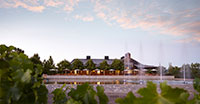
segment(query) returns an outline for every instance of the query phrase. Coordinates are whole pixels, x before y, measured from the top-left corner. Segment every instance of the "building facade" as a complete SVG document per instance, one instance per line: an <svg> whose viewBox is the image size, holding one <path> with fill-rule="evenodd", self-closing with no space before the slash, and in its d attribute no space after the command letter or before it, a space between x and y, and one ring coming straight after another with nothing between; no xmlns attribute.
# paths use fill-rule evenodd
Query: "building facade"
<svg viewBox="0 0 200 104"><path fill-rule="evenodd" d="M121 60L124 64L124 69L130 70L137 69L157 69L158 67L159 66L147 65L141 64L141 63L137 61L132 58L131 59L131 55L130 53L126 53L125 56L122 56L121 59L118 60ZM87 62L87 61L91 59L94 63L96 66L97 67L99 67L101 62L105 60L110 65L113 63L114 59L110 59L109 56L104 56L104 58L100 59L92 59L91 56L86 56L86 58L84 59L79 59L85 66ZM73 63L75 59L70 62Z"/></svg>

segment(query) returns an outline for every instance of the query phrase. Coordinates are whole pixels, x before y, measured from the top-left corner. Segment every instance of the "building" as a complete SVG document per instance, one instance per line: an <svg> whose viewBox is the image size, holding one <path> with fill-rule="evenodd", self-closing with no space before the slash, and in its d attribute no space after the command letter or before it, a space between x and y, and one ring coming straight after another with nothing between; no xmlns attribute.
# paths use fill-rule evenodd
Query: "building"
<svg viewBox="0 0 200 104"><path fill-rule="evenodd" d="M86 64L89 59L90 61L90 59L94 62L95 65L96 63L96 67L100 66L100 63L105 60L106 60L109 65L111 65L114 60L115 59L109 59L109 56L104 56L104 59L91 59L91 57L92 56L86 56L86 59L78 59L85 65ZM72 62L76 59L72 60L71 64L72 63L74 63Z"/></svg>
<svg viewBox="0 0 200 104"><path fill-rule="evenodd" d="M131 54L130 53L126 53L125 56L121 57L121 59L124 63L125 70L126 69L157 69L158 67L159 66L147 65L141 64L141 63L137 61L132 58L131 59Z"/></svg>
<svg viewBox="0 0 200 104"><path fill-rule="evenodd" d="M125 69L131 69L129 70L138 69L156 69L159 67L151 65L147 65L141 64L141 63L137 61L132 58L131 59L131 55L130 53L126 53L124 57L123 55L120 60L124 62L124 65ZM94 63L95 65L96 63L96 67L100 66L100 63L105 60L106 60L109 65L111 65L114 60L115 59L109 59L109 56L104 56L104 59L92 59L91 56L86 56L86 58L84 59L79 59L84 65L88 62L87 61L91 59ZM72 64L75 59L71 62Z"/></svg>

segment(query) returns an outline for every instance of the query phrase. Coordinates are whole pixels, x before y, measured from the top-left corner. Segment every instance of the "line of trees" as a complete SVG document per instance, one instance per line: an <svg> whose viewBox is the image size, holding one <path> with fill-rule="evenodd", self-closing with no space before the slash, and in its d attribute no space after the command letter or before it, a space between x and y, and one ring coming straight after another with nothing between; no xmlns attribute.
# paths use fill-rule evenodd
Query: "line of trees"
<svg viewBox="0 0 200 104"><path fill-rule="evenodd" d="M52 72L48 69L58 69L58 73L60 73L62 74L64 69L74 70L77 69L81 69L79 70L85 69L92 70L96 69L107 70L111 69L124 70L124 64L121 60L115 59L111 65L108 64L106 60L103 60L97 68L96 64L90 59L88 60L85 65L78 59L76 59L71 63L65 59L61 61L55 65L55 64L52 57L50 56L48 60L41 61L39 55L37 54L35 54L30 58L33 63L42 65L44 67L44 71L42 71L46 74L52 74ZM173 75L177 78L183 78L183 70L185 67L186 77L187 78L191 78L200 77L200 63L194 63L190 64L182 65L182 67L175 66L169 65L168 69L165 72L166 75ZM23 52L23 50L18 49L19 52Z"/></svg>
<svg viewBox="0 0 200 104"><path fill-rule="evenodd" d="M183 76L184 72L185 69L185 77L188 78L193 78L200 77L200 63L193 63L189 64L185 64L180 67L176 66L169 65L167 74L172 75L173 75L177 78L183 78L184 74Z"/></svg>
<svg viewBox="0 0 200 104"><path fill-rule="evenodd" d="M124 64L121 60L117 59L114 59L112 64L110 65L108 64L106 60L103 60L97 68L97 65L92 61L94 60L90 59L86 62L85 66L79 59L76 59L71 63L65 59L61 61L55 65L54 61L53 60L52 56L50 56L48 60L44 60L43 62L41 61L39 55L37 54L35 54L30 58L33 63L42 65L44 67L44 71L42 71L46 74L50 74L54 73L49 70L52 69L56 69L59 71L57 72L62 74L64 69L74 70L77 69L81 69L79 70L85 69L92 70L96 69L107 70L111 69L124 70Z"/></svg>

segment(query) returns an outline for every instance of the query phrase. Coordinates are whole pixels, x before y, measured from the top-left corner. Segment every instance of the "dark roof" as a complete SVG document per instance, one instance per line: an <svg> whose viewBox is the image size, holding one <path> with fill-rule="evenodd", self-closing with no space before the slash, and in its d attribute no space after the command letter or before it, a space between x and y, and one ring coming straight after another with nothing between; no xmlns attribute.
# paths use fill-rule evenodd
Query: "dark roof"
<svg viewBox="0 0 200 104"><path fill-rule="evenodd" d="M131 60L130 60L133 65L134 66L138 69L142 68L145 69L154 69L158 68L158 66L146 65L144 65L137 61L131 58ZM122 57L122 61L124 61L124 57Z"/></svg>
<svg viewBox="0 0 200 104"><path fill-rule="evenodd" d="M101 62L105 60L106 59L91 59L96 65L100 65ZM84 64L86 64L89 59L78 59ZM109 59L107 60L106 60L109 65L111 65L114 59ZM74 60L73 59L71 63L73 63Z"/></svg>
<svg viewBox="0 0 200 104"><path fill-rule="evenodd" d="M158 66L146 65L142 64L135 60L131 58L131 60L130 60L133 65L134 66L138 69L142 68L147 69L154 69L158 68ZM98 66L99 66L101 62L105 60L106 59L90 59ZM89 59L78 59L85 65ZM106 60L109 65L111 65L114 60L115 59L108 59ZM124 61L124 57L122 57L121 60ZM72 61L71 63L73 63L75 59L73 60Z"/></svg>
<svg viewBox="0 0 200 104"><path fill-rule="evenodd" d="M155 69L159 67L155 66L149 65L138 64L134 66L138 67L136 68L138 69L142 68L143 69Z"/></svg>

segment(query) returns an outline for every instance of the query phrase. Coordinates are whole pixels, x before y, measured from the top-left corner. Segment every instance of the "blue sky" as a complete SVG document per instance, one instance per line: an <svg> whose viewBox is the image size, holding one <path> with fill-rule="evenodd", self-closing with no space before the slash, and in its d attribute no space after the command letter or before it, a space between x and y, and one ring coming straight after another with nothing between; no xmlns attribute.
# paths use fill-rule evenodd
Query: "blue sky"
<svg viewBox="0 0 200 104"><path fill-rule="evenodd" d="M160 63L167 67L169 63L180 66L184 63L200 62L200 4L200 0L122 0L0 0L0 44L13 45L26 51L24 52L30 56L38 52L42 60L47 59L51 55L54 59L56 63L64 59L66 59L70 61L75 58L85 58L87 54L94 58L102 58L106 55L110 56L110 58L119 58L127 52L130 52L133 58L145 64L157 65Z"/></svg>

